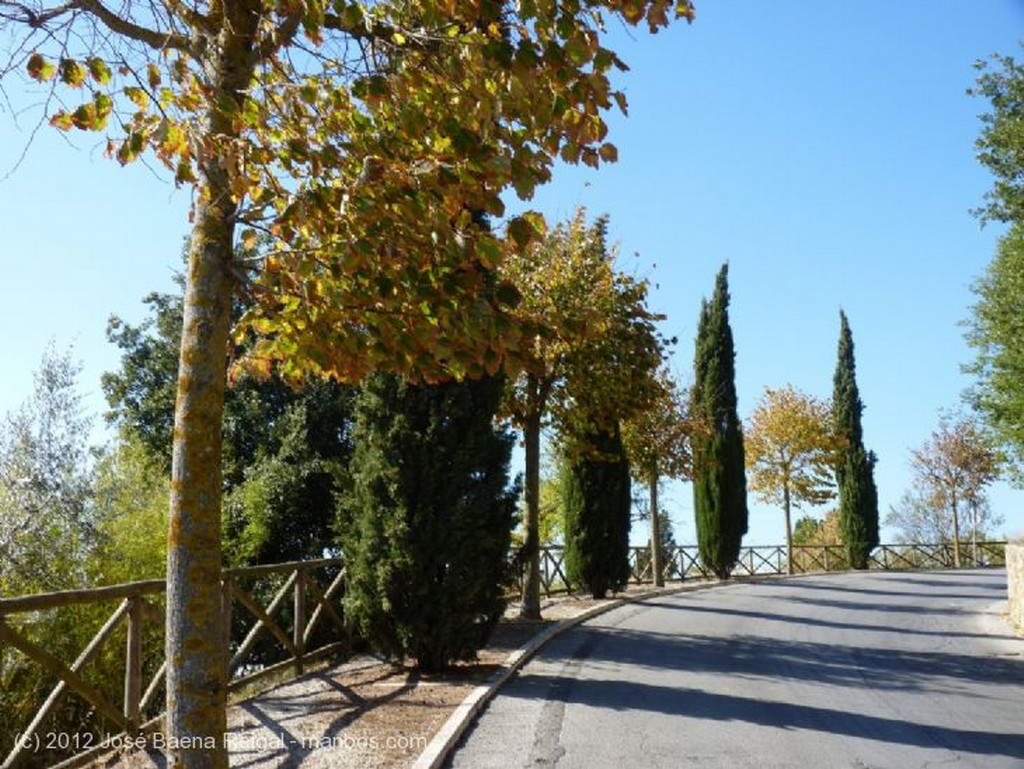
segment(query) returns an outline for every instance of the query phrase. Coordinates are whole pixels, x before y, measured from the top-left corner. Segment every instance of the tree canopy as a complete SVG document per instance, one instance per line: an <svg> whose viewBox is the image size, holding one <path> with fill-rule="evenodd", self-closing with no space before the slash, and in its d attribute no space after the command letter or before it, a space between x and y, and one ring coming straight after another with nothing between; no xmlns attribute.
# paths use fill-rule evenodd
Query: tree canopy
<svg viewBox="0 0 1024 769"><path fill-rule="evenodd" d="M999 472L999 458L989 439L975 421L965 416L951 419L944 419L926 442L911 452L911 465L915 473L917 484L925 493L924 498L934 508L945 512L951 529L955 565L960 566L961 515L968 510L973 523L986 505L984 489L997 479ZM971 528L977 533L977 526Z"/></svg>
<svg viewBox="0 0 1024 769"><path fill-rule="evenodd" d="M967 340L975 352L975 360L964 368L977 379L967 395L968 401L974 406L1006 450L1011 477L1018 485L1024 482L1024 364L1024 221L1017 223L1000 239L995 257L973 287L978 300L972 307L972 316L967 323Z"/></svg>
<svg viewBox="0 0 1024 769"><path fill-rule="evenodd" d="M749 487L764 503L782 505L785 517L789 572L793 574L793 531L791 523L791 508L804 504L815 505L825 504L834 497L834 466L842 441L832 431L831 406L788 385L778 389L766 388L749 419L745 437L745 447Z"/></svg>
<svg viewBox="0 0 1024 769"><path fill-rule="evenodd" d="M655 586L664 585L663 570L664 543L672 534L661 531L662 521L668 517L659 507L659 485L663 479L692 479L691 438L695 432L702 429L690 412L690 393L679 385L664 364L655 375L653 393L648 404L626 420L622 427L622 438L633 475L647 487L649 505L648 510L651 532L651 566Z"/></svg>
<svg viewBox="0 0 1024 769"><path fill-rule="evenodd" d="M993 187L986 195L986 204L977 211L983 222L996 221L1009 224L1009 230L1000 238L994 259L973 287L977 300L966 323L966 337L977 357L965 370L977 378L966 398L983 418L1009 459L1010 478L1018 484L1024 483L1024 327L1024 186L1024 66L1010 56L995 55L987 62L980 62L977 84L971 93L988 101L991 109L981 117L982 129L976 143L979 161L994 175Z"/></svg>
<svg viewBox="0 0 1024 769"><path fill-rule="evenodd" d="M539 618L539 482L541 429L550 424L566 439L558 451L571 454L588 443L574 438L617 428L618 421L630 417L649 402L655 390L654 376L667 344L655 328L660 317L647 308L648 284L616 269L616 251L607 242L607 217L599 217L590 224L581 208L566 222L560 223L531 247L510 256L501 267L501 275L519 290L522 299L515 312L535 334L521 350L523 368L506 389L505 410L515 426L523 430L526 466L525 492L527 512L525 554L528 569L523 602L524 617Z"/></svg>
<svg viewBox="0 0 1024 769"><path fill-rule="evenodd" d="M30 397L14 412L4 415L0 429L0 593L13 594L70 589L86 582L86 557L97 536L92 498L91 461L88 442L91 420L83 411L77 378L81 368L68 351L60 352L48 347L34 376L34 388Z"/></svg>
<svg viewBox="0 0 1024 769"><path fill-rule="evenodd" d="M222 460L224 495L222 531L225 537L225 562L235 566L289 561L321 556L333 546L333 527L337 512L336 494L342 487L351 450L353 388L312 377L290 386L274 374L262 380L242 373L225 394ZM108 338L121 349L120 367L103 375L102 384L110 409L106 419L117 427L127 446L139 443L162 473L170 471L176 383L178 370L183 299L180 295L154 293L144 298L151 315L136 326L113 316L108 323Z"/></svg>
<svg viewBox="0 0 1024 769"><path fill-rule="evenodd" d="M985 221L1024 223L1024 130L1021 123L1024 116L1024 66L1011 56L995 54L987 61L980 61L975 65L979 72L975 87L968 93L987 100L991 106L991 111L981 115L982 129L975 143L978 161L991 172L994 178L993 188L985 195L986 204L976 212Z"/></svg>

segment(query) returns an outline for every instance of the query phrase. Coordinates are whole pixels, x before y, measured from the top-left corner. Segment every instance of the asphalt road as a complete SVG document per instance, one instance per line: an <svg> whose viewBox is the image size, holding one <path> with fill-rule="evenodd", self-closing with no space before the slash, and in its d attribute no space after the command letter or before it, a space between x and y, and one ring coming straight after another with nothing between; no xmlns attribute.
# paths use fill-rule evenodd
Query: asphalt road
<svg viewBox="0 0 1024 769"><path fill-rule="evenodd" d="M648 600L618 608L556 638L500 691L450 758L448 766L472 769L557 766L561 768L706 767L908 769L919 767L1024 767L1024 641L1011 634L998 612L1005 604L1005 572L989 571L839 574L735 584Z"/></svg>

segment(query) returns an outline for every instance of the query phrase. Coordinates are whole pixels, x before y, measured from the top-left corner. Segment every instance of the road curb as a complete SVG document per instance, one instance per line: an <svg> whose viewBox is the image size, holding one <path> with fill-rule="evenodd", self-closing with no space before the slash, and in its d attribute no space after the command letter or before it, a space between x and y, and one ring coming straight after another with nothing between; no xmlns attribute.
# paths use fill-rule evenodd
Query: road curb
<svg viewBox="0 0 1024 769"><path fill-rule="evenodd" d="M505 683L544 646L555 637L580 624L619 607L642 600L710 588L731 583L714 581L678 585L618 599L589 609L576 616L560 621L534 636L510 654L502 664L501 668L485 682L474 689L456 708L414 763L411 769L439 769L451 751L479 713Z"/></svg>

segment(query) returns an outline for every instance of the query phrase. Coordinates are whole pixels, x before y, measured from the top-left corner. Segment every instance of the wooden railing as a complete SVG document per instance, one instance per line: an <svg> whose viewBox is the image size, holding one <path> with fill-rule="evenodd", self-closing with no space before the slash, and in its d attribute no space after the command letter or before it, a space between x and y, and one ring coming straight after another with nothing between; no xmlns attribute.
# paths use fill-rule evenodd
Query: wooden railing
<svg viewBox="0 0 1024 769"><path fill-rule="evenodd" d="M163 643L165 581L153 580L113 586L0 599L0 674L17 666L33 665L37 674L48 678L54 684L40 707L26 723L12 723L10 712L2 718L1 769L17 766L76 766L102 750L125 742L110 735L133 737L155 729L162 709L166 667ZM347 652L352 641L339 604L344 585L344 567L339 558L225 570L221 584L230 693L251 690L261 679L284 674L299 674L316 659ZM37 630L50 626L54 612L74 611L92 620L99 627L72 662L58 657L39 639ZM54 713L72 694L89 718L73 733ZM123 640L122 652L112 649L115 636ZM23 657L15 660L10 649L17 649Z"/></svg>
<svg viewBox="0 0 1024 769"><path fill-rule="evenodd" d="M955 568L954 546L950 543L932 544L882 544L869 555L869 568L877 570L938 569ZM787 560L786 546L748 546L742 548L732 571L732 576L743 577L787 574ZM844 547L837 545L821 546L793 546L794 570L796 574L846 570L850 568ZM681 581L708 578L712 576L700 561L697 545L672 547L666 554L663 574L666 581ZM564 548L560 546L541 547L541 586L545 596L568 591L572 587L566 573ZM1005 567L1005 541L961 543L960 552L961 566L966 568ZM630 547L631 582L638 583L654 582L649 547Z"/></svg>

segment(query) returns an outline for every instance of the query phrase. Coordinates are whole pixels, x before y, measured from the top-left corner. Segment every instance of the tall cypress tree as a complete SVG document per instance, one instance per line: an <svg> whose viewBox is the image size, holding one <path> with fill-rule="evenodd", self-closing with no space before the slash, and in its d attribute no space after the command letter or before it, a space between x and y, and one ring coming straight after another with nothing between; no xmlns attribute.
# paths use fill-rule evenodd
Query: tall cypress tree
<svg viewBox="0 0 1024 769"><path fill-rule="evenodd" d="M618 424L609 432L596 432L585 438L585 444L570 463L562 482L562 495L565 524L566 569L570 583L591 593L596 598L602 598L610 591L617 591L627 584L630 576L629 555L629 542L631 499L630 470L625 454Z"/></svg>
<svg viewBox="0 0 1024 769"><path fill-rule="evenodd" d="M700 425L693 439L694 478L693 482L695 519L700 557L704 566L722 580L728 577L738 556L742 538L748 527L745 466L742 426L737 413L733 339L728 317L728 265L724 264L718 274L712 299L702 303L696 343L693 413Z"/></svg>
<svg viewBox="0 0 1024 769"><path fill-rule="evenodd" d="M514 439L510 431L493 427L504 384L499 378L416 386L387 375L372 377L357 400L351 487L343 502L338 535L349 567L345 606L361 637L389 659L413 658L422 670L438 670L457 660L472 659L486 641L504 609L506 588L510 575L507 561L519 484L509 485L508 468Z"/></svg>
<svg viewBox="0 0 1024 769"><path fill-rule="evenodd" d="M867 569L869 555L879 542L879 524L876 487L874 480L875 455L864 448L861 420L863 410L855 375L854 345L846 314L840 310L841 323L836 370L834 375L833 416L836 433L846 438L846 444L837 461L835 472L839 498L841 532L848 559L852 568Z"/></svg>

